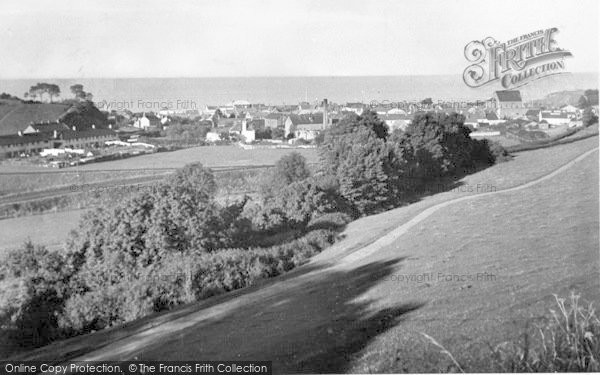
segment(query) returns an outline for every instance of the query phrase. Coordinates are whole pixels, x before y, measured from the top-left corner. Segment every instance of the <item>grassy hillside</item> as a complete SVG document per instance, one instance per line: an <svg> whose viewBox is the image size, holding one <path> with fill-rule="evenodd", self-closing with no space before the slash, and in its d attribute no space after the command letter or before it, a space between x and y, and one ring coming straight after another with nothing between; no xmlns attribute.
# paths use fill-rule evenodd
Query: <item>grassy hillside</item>
<svg viewBox="0 0 600 375"><path fill-rule="evenodd" d="M3 104L0 104L0 135L16 134L18 130L23 130L32 122L55 121L70 107L68 105L60 104L41 103L29 104L25 104L13 101L2 101Z"/></svg>
<svg viewBox="0 0 600 375"><path fill-rule="evenodd" d="M361 219L350 224L344 233L345 238L298 271L259 288L253 288L184 307L173 312L145 318L127 325L51 345L23 357L60 359L72 353L95 352L83 357L89 359L144 357L148 359L200 358L215 359L233 355L240 360L262 358L273 360L277 372L424 372L454 371L446 356L439 353L420 333L428 333L449 348L468 370L486 370L490 362L486 344L494 345L503 340L514 340L527 323L544 316L551 304L552 293L564 294L570 289L581 291L587 299L598 299L598 164L596 152L552 178L522 190L462 202L443 208L404 234L395 242L377 252L353 262L338 262L434 204L469 194L458 191L437 194L411 205ZM498 165L464 179L463 184L492 184L500 190L539 178L598 145L596 138L520 154L512 161ZM488 272L496 276L494 280L445 282L436 280L430 283L398 281L398 275L432 273L437 277L438 271L447 274L472 274ZM486 361L477 362L481 354Z"/></svg>
<svg viewBox="0 0 600 375"><path fill-rule="evenodd" d="M587 301L600 301L600 275L598 263L598 154L594 153L570 169L547 181L521 191L449 206L420 224L387 249L377 254L377 261L397 260L390 274L413 274L434 273L431 282L400 283L389 280L374 287L369 294L371 299L393 305L416 299L425 305L407 319L373 341L352 366L352 372L399 372L408 370L416 372L440 372L452 368L452 361L420 334L425 333L433 337L453 354L465 370L479 372L496 371L488 349L506 341L519 341L527 328L543 322L550 308L556 308L552 294L567 296L570 290L580 292ZM485 280L440 281L437 275L474 275L485 272L495 277ZM430 359L427 363L419 360L421 354Z"/></svg>
<svg viewBox="0 0 600 375"><path fill-rule="evenodd" d="M547 95L542 99L536 101L536 104L549 107L560 107L566 105L572 105L577 106L580 98L584 93L584 90L573 90L571 91L565 91L555 92Z"/></svg>

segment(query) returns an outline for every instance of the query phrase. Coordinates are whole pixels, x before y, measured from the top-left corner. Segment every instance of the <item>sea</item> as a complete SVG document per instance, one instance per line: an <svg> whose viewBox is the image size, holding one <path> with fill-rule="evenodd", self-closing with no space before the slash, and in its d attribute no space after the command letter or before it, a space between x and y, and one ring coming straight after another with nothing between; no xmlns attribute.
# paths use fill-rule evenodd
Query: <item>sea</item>
<svg viewBox="0 0 600 375"><path fill-rule="evenodd" d="M460 75L408 75L404 76L329 76L307 77L242 77L202 78L115 78L31 79L0 79L0 91L21 97L33 85L39 82L59 84L62 98L72 98L69 87L76 83L84 84L84 90L93 94L93 100L98 108L105 110L118 109L128 109L134 112L144 111L202 109L207 105L220 105L239 100L268 105L296 104L302 101L318 102L325 98L334 103L360 102L364 103L410 101L431 98L435 101L463 101L484 100L492 97L494 91L503 89L499 83L474 89L467 86ZM598 89L598 73L564 73L539 79L519 88L524 101L539 99L552 92L567 90Z"/></svg>

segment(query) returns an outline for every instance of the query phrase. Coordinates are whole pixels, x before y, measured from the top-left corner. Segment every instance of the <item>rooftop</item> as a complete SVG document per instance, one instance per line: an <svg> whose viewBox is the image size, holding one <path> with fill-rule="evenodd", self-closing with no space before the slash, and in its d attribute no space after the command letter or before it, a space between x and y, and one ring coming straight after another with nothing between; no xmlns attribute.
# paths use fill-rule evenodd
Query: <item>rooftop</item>
<svg viewBox="0 0 600 375"><path fill-rule="evenodd" d="M293 125L310 124L322 124L323 120L323 114L321 113L314 113L316 114L304 115L295 115L293 114L289 116L290 120L292 121Z"/></svg>
<svg viewBox="0 0 600 375"><path fill-rule="evenodd" d="M503 91L497 91L495 92L500 102L521 102L522 100L521 96L520 91L516 90L505 90Z"/></svg>

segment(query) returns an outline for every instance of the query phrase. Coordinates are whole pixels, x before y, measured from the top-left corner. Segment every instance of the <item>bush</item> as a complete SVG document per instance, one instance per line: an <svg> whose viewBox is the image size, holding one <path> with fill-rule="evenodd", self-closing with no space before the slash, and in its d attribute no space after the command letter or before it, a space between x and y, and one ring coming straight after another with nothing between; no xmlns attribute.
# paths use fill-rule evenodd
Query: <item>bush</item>
<svg viewBox="0 0 600 375"><path fill-rule="evenodd" d="M100 208L84 216L79 229L72 236L68 244L77 272L71 281L74 296L65 304L64 325L79 331L96 330L141 317L155 310L162 303L155 301L157 291L152 288L153 283L148 281L161 266L163 259L173 253L205 253L229 246L237 239L237 232L244 229L243 223L237 221L242 208L233 206L222 210L213 200L216 185L212 173L198 164L192 164L178 171L155 189L142 191L114 204L112 208Z"/></svg>
<svg viewBox="0 0 600 375"><path fill-rule="evenodd" d="M511 157L509 153L500 143L491 141L493 142L488 142L488 146L490 154L491 153L493 162L503 162L511 159ZM488 140L483 140L486 141Z"/></svg>
<svg viewBox="0 0 600 375"><path fill-rule="evenodd" d="M306 228L307 224L312 218L325 213L347 210L349 205L339 193L336 186L328 185L328 179L318 176L295 182L263 195L260 201L248 205L243 213L244 217L251 221L255 230L269 232L291 229L302 231Z"/></svg>
<svg viewBox="0 0 600 375"><path fill-rule="evenodd" d="M283 156L276 162L272 183L276 184L281 183L285 185L288 185L294 182L301 181L311 176L311 172L307 164L306 158L296 152L291 153Z"/></svg>
<svg viewBox="0 0 600 375"><path fill-rule="evenodd" d="M67 258L56 252L52 252L41 246L36 247L29 241L20 249L10 251L0 265L0 329L13 345L29 348L43 345L60 336L59 319L64 301L68 296L68 286L72 271Z"/></svg>
<svg viewBox="0 0 600 375"><path fill-rule="evenodd" d="M317 229L300 238L287 243L266 248L235 249L224 249L217 252L199 254L191 252L183 253L169 253L154 266L138 276L131 274L127 277L113 278L105 277L113 282L104 281L105 288L99 288L84 294L76 295L65 304L64 324L80 331L96 330L137 319L153 312L170 309L176 306L252 285L262 279L279 275L304 263L310 258L335 241L335 231L328 229ZM98 275L106 273L98 271Z"/></svg>

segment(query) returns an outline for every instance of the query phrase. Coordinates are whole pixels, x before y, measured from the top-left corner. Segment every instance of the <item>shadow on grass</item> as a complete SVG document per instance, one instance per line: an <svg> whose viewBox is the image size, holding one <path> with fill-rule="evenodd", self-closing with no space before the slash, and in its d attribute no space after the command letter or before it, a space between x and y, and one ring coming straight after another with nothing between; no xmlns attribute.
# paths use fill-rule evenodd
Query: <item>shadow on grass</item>
<svg viewBox="0 0 600 375"><path fill-rule="evenodd" d="M365 298L364 294L397 269L405 257L390 261L375 262L352 269L344 270L314 266L303 267L259 288L249 288L243 291L207 301L200 305L146 320L148 326L162 325L158 330L138 330L124 342L107 345L101 359L176 360L264 360L273 361L274 373L307 372L345 372L354 357L375 338L403 321L407 314L420 308L425 302L411 300L395 306L376 307L377 301ZM242 303L238 298L246 298Z"/></svg>

